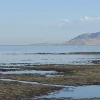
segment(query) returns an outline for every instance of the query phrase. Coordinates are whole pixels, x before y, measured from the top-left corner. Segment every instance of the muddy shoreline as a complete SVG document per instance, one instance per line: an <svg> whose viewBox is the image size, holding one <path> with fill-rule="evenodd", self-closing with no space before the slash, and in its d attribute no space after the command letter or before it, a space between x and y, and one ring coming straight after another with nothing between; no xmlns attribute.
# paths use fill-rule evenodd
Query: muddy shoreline
<svg viewBox="0 0 100 100"><path fill-rule="evenodd" d="M13 71L19 71L30 70L28 71L35 70L39 71L38 70L42 72L43 71L55 71L58 73L54 74L52 74L49 77L45 75L35 74L30 74L26 73L22 74L0 74L0 79L10 79L22 81L26 81L37 82L44 84L53 84L73 86L93 85L100 85L100 65L76 65L52 64L46 64L44 65L40 65L28 66L12 67L10 66L6 68L2 67L0 67L0 71L2 72ZM2 81L0 80L0 100L30 100L29 97L34 99L30 99L33 100L78 100L78 99L66 98L47 98L41 98L43 99L37 98L32 97L43 95L48 93L48 92L50 93L56 90L60 90L61 88L62 87L50 86L44 86L40 84L37 85L33 84L28 84L18 83L17 81L13 82ZM88 99L84 98L86 99L79 99L79 100L100 100L100 99L94 98ZM9 93L12 89L12 92L13 96ZM4 98L5 97L7 98ZM24 98L26 99L23 99Z"/></svg>
<svg viewBox="0 0 100 100"><path fill-rule="evenodd" d="M34 74L36 75L30 74L17 74L19 75L14 74L8 75L10 74L4 74L6 75L2 74L1 73L0 78L7 78L20 80L31 81L36 81L44 83L57 84L72 85L76 86L83 85L100 85L100 69L99 65L85 65L87 66L83 65L85 66L81 65L80 66L74 65L61 65L57 66L53 65L38 65L36 66L32 66L28 67L28 66L23 68L23 69L21 67L21 70L35 70L48 71L55 71L59 72L56 74L59 76L51 77L47 77L44 75Z"/></svg>

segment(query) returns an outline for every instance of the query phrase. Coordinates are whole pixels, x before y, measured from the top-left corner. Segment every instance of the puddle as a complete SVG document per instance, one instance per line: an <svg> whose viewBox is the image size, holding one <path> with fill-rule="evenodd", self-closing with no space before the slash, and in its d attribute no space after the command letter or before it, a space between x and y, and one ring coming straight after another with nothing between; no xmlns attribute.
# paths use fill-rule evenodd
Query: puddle
<svg viewBox="0 0 100 100"><path fill-rule="evenodd" d="M53 75L58 73L55 71L47 71L35 70L24 70L22 71L10 71L2 72L1 70L0 74L34 74L47 75L51 75L52 74Z"/></svg>
<svg viewBox="0 0 100 100"><path fill-rule="evenodd" d="M69 86L62 89L62 90L51 93L45 96L39 97L42 98L72 98L77 99L82 98L80 99L85 98L100 98L100 86L98 85L92 85L88 86L77 86L79 87Z"/></svg>

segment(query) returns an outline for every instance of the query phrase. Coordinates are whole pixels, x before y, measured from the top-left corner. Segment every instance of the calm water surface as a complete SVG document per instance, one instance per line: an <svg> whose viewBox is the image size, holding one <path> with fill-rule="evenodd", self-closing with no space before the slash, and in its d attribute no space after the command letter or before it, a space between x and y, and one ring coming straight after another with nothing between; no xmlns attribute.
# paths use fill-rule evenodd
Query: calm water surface
<svg viewBox="0 0 100 100"><path fill-rule="evenodd" d="M94 59L98 60L100 59L100 55L99 54L97 55L81 55L83 54L79 55L64 55L46 54L48 55L44 54L33 54L36 53L60 53L77 52L100 52L100 46L0 46L0 66L7 66L14 65L12 66L21 65L42 64L90 64L91 59L92 60L96 60Z"/></svg>
<svg viewBox="0 0 100 100"><path fill-rule="evenodd" d="M99 98L100 98L100 86L96 85L91 85L89 86L77 86L79 87L69 86L67 87L62 89L62 90L51 93L46 96L42 96L41 98L69 98L70 97L75 99L78 98L78 99L81 98L96 98L94 97Z"/></svg>

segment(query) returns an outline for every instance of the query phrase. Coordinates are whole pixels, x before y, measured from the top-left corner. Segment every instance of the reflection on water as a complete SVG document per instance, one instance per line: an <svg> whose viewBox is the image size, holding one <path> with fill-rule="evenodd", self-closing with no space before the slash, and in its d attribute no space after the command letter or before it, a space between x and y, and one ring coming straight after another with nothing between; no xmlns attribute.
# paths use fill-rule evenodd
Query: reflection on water
<svg viewBox="0 0 100 100"><path fill-rule="evenodd" d="M63 88L62 90L51 93L45 96L40 97L42 98L70 98L68 97L75 98L96 98L94 97L99 98L100 96L100 86L96 85L92 85L90 86L85 86L71 87L71 86Z"/></svg>

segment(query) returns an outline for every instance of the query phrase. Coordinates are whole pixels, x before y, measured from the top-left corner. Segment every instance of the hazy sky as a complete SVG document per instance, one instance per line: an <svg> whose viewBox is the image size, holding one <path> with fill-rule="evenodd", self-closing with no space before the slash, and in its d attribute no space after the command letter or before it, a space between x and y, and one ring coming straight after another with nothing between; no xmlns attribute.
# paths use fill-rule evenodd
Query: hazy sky
<svg viewBox="0 0 100 100"><path fill-rule="evenodd" d="M44 42L62 42L67 41L72 38L78 35L83 33L94 32L100 31L100 0L0 0L0 44L7 44L30 44Z"/></svg>

